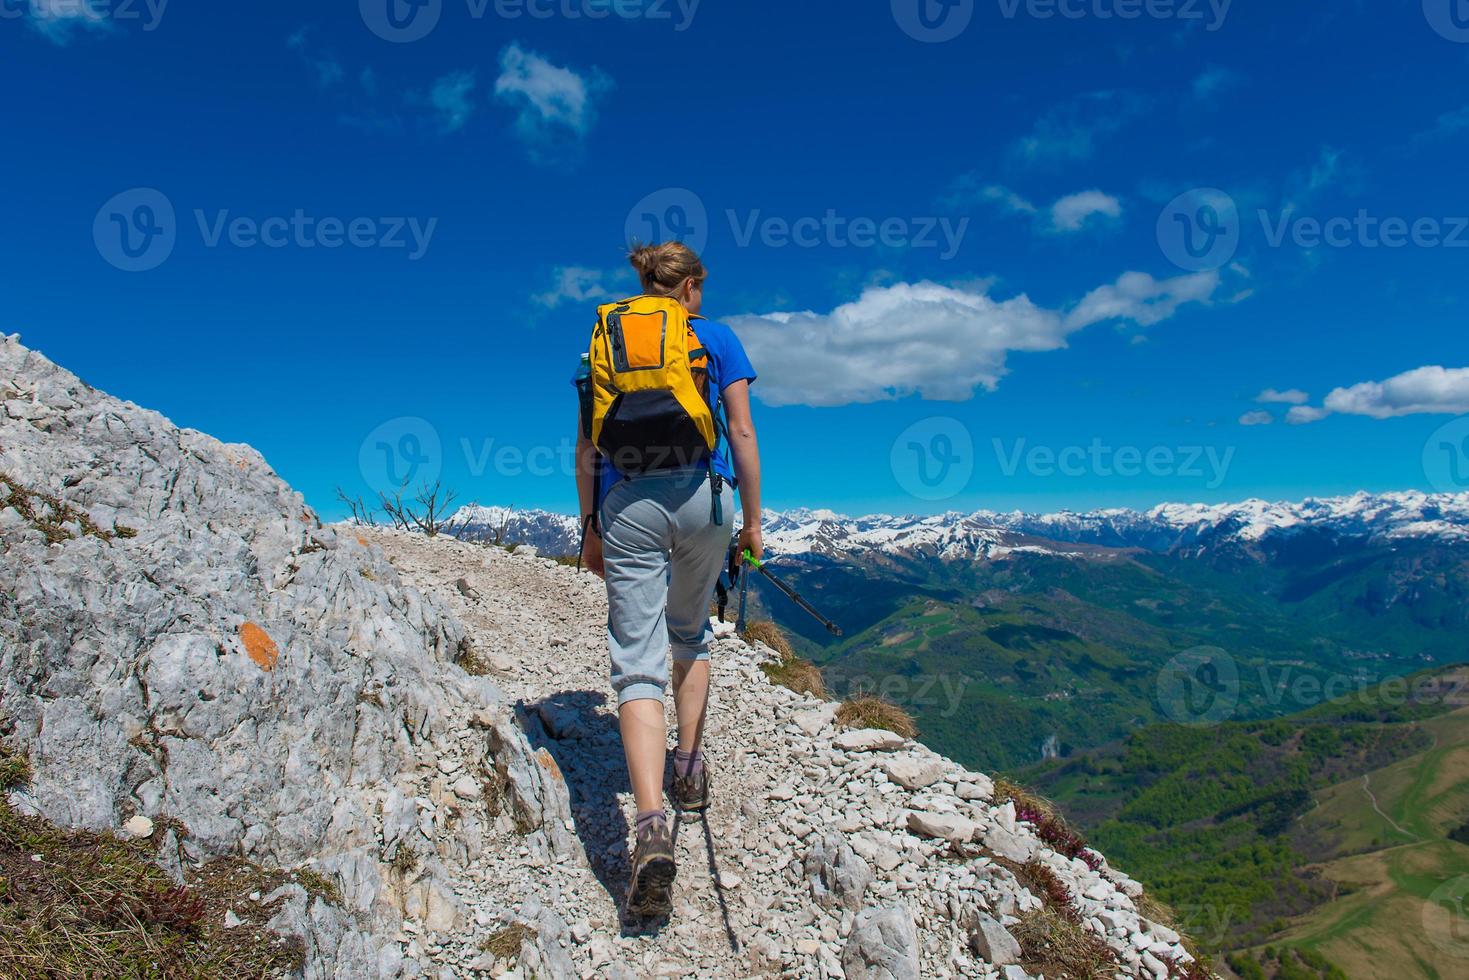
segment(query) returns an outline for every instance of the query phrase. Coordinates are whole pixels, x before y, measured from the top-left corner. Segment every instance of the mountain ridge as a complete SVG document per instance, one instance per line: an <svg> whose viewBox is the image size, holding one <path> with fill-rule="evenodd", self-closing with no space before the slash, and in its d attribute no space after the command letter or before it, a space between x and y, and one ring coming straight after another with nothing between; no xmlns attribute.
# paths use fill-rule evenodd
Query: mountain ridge
<svg viewBox="0 0 1469 980"><path fill-rule="evenodd" d="M1163 503L1146 510L1120 508L1039 513L980 510L929 515L872 514L853 517L825 509L769 510L764 517L767 549L782 555L843 554L866 550L893 553L920 551L938 558L1003 558L1017 551L1084 557L1087 552L1059 545L1084 545L1109 549L1175 553L1231 541L1253 546L1268 538L1313 530L1383 541L1416 539L1469 542L1469 492L1454 494L1405 490L1281 501L1253 498L1229 504ZM503 536L506 543L532 545L547 553L574 553L580 529L576 518L550 511L469 505L456 513L450 523L466 525L458 536L477 541Z"/></svg>

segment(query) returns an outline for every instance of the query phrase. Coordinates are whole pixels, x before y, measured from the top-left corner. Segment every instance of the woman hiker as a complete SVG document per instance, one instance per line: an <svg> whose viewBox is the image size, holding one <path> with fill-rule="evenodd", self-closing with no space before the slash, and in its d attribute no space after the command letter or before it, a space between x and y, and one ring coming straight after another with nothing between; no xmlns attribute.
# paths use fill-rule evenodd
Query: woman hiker
<svg viewBox="0 0 1469 980"><path fill-rule="evenodd" d="M636 836L626 908L628 916L658 917L671 912L671 887L676 873L675 852L662 798L667 742L664 701L672 651L672 683L678 730L672 800L679 811L703 811L710 803L710 773L700 750L709 692L710 600L731 543L733 488L738 487L744 516L738 547L762 557L759 453L751 415L750 386L757 376L737 336L725 325L699 318L707 272L697 254L680 242L632 248L630 256L645 295L601 307L589 357L577 379L583 406L577 457L577 479L584 533L582 561L605 579L609 606L608 634L612 685L618 696L620 731L637 809Z"/></svg>

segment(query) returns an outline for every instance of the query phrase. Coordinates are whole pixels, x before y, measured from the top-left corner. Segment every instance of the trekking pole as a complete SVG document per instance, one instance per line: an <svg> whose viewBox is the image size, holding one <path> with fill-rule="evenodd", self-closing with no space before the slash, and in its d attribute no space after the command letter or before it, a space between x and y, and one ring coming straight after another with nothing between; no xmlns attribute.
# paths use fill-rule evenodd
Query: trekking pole
<svg viewBox="0 0 1469 980"><path fill-rule="evenodd" d="M744 563L749 564L784 595L823 625L828 632L839 637L843 635L842 629L832 621L824 616L804 598L791 587L773 574L768 568L765 562L755 558L751 551L745 549L741 557ZM744 618L744 577L742 577L741 612L741 623Z"/></svg>

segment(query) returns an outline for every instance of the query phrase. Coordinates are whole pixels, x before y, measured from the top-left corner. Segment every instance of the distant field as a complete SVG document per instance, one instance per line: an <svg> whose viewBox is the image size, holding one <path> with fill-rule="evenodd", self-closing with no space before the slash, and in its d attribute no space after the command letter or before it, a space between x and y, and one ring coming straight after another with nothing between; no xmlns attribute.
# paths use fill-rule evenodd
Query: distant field
<svg viewBox="0 0 1469 980"><path fill-rule="evenodd" d="M1307 849L1329 852L1315 869L1342 889L1342 896L1296 921L1272 945L1306 948L1319 952L1356 980L1444 980L1469 976L1469 918L1451 919L1447 906L1430 905L1430 896L1445 883L1469 874L1469 846L1447 839L1469 817L1469 707L1420 723L1437 740L1433 748L1369 774L1365 785L1358 777L1317 793L1319 807L1303 818L1300 838Z"/></svg>

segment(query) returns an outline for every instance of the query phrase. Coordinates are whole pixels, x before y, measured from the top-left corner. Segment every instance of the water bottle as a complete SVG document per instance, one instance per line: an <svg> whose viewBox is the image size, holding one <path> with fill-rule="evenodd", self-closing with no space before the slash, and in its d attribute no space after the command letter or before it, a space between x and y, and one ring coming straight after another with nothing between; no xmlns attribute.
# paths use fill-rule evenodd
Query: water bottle
<svg viewBox="0 0 1469 980"><path fill-rule="evenodd" d="M582 428L585 435L590 439L593 404L593 392L591 363L589 353L580 354L580 361L573 382L577 390L579 400Z"/></svg>

